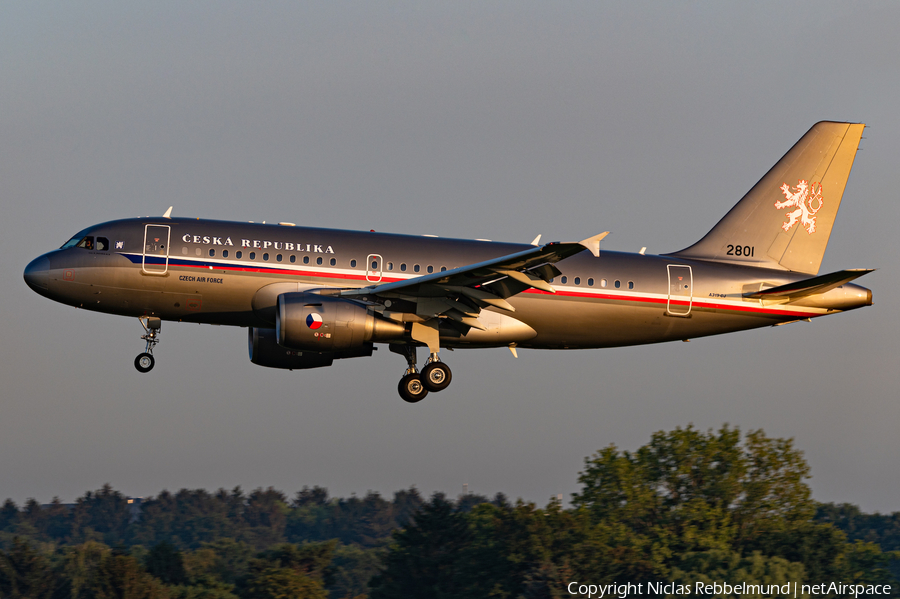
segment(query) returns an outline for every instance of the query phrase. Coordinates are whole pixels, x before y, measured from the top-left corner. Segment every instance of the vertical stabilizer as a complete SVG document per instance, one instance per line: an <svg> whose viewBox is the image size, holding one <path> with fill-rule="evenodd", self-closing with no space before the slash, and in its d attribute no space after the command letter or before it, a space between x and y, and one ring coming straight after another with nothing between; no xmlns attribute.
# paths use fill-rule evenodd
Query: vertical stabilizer
<svg viewBox="0 0 900 599"><path fill-rule="evenodd" d="M671 255L680 257L741 264L817 274L825 251L865 125L822 121L814 125L788 152L727 214L705 237L695 244Z"/></svg>

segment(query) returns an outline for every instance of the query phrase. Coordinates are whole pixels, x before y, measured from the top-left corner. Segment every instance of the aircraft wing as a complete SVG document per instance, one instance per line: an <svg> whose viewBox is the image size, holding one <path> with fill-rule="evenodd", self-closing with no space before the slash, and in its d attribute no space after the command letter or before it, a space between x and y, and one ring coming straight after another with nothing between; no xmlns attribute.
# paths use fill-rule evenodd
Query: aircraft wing
<svg viewBox="0 0 900 599"><path fill-rule="evenodd" d="M554 242L505 256L441 272L429 274L406 280L374 285L362 288L342 291L341 296L377 295L382 298L394 298L415 302L414 313L425 319L443 315L468 327L482 328L476 319L481 309L491 306L509 311L515 311L506 299L532 287L549 293L556 293L547 281L562 274L553 264L587 249L599 257L599 243L609 232L605 232L579 242L566 243Z"/></svg>

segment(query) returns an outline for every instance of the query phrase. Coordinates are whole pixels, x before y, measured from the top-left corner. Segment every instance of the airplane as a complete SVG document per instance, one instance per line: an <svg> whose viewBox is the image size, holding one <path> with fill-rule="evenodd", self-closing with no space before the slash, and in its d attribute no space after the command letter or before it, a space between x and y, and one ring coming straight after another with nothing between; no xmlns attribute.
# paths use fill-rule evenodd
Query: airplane
<svg viewBox="0 0 900 599"><path fill-rule="evenodd" d="M330 366L334 360L370 356L378 343L405 357L408 363L397 389L404 400L413 404L451 384L452 370L438 357L441 349L508 347L515 357L518 349L589 349L675 341L801 321L872 305L872 291L850 282L873 270L857 269L818 273L865 125L824 121L815 124L700 241L682 250L658 256L600 250L606 231L578 242L520 244L305 227L291 223L265 224L171 217L172 207L161 217L117 220L87 227L60 247L31 261L23 272L26 284L38 294L70 306L141 319L145 348L133 362L140 373L153 369L162 320L247 327L251 363L293 371ZM420 372L417 366L417 348L426 347L429 355Z"/></svg>

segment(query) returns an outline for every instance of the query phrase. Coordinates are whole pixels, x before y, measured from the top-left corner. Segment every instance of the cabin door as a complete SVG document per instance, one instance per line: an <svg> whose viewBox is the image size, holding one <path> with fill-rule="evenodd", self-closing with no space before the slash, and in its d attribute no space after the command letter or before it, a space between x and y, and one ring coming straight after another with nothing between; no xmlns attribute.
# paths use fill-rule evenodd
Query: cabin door
<svg viewBox="0 0 900 599"><path fill-rule="evenodd" d="M142 271L149 274L165 274L167 271L169 251L170 231L170 226L166 225L149 225L145 225L144 248L142 264Z"/></svg>
<svg viewBox="0 0 900 599"><path fill-rule="evenodd" d="M668 272L669 290L667 306L667 311L670 315L685 316L690 314L692 303L692 272L691 267L687 266L673 265L667 265Z"/></svg>

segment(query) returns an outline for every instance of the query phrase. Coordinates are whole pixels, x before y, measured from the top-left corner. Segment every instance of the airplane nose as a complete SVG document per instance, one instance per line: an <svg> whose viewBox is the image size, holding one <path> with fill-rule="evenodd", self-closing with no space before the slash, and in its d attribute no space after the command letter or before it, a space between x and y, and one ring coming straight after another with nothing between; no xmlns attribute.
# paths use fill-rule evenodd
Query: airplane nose
<svg viewBox="0 0 900 599"><path fill-rule="evenodd" d="M49 259L45 256L41 256L31 261L27 266L24 272L24 278L29 287L36 292L42 294L48 290L50 263Z"/></svg>

